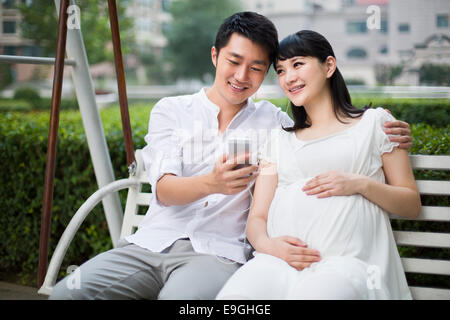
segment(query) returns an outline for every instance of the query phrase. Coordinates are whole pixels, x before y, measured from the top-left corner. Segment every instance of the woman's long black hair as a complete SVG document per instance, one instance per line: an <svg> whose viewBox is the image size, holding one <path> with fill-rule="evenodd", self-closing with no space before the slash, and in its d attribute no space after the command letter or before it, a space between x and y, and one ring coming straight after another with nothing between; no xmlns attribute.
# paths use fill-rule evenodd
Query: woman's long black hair
<svg viewBox="0 0 450 320"><path fill-rule="evenodd" d="M335 57L333 50L329 42L319 33L309 30L303 30L286 37L280 42L278 56L273 65L275 69L279 60L285 60L296 56L315 57L322 63L326 62L327 57L331 56ZM339 121L345 123L340 117L347 117L356 118L361 116L367 108L359 109L355 107L351 104L351 98L343 78L337 66L334 73L330 79L330 86L332 98L333 111ZM308 121L306 110L303 106L296 106L290 101L290 105L294 119L294 127L282 128L288 132L312 126Z"/></svg>

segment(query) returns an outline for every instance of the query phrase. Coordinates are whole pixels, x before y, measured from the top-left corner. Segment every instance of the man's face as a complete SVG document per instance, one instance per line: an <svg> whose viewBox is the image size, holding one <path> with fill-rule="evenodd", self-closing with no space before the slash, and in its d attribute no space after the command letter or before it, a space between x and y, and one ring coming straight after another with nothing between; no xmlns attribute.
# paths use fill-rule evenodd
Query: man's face
<svg viewBox="0 0 450 320"><path fill-rule="evenodd" d="M212 88L213 94L213 99L216 104L226 104L241 107L246 103L248 98L252 96L259 88L263 81L270 64L268 52L260 45L237 33L233 33L230 38L227 45L221 49L219 54L214 46L212 49L212 61L216 68L216 74L214 84Z"/></svg>

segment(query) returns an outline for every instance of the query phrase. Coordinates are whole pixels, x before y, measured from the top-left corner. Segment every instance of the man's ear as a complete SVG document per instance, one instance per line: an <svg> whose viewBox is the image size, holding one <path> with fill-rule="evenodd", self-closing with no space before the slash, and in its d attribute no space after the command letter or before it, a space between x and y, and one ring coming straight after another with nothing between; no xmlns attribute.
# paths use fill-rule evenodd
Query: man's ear
<svg viewBox="0 0 450 320"><path fill-rule="evenodd" d="M331 78L334 73L336 69L336 59L332 56L328 56L325 62L326 63L327 71L326 77L329 78Z"/></svg>
<svg viewBox="0 0 450 320"><path fill-rule="evenodd" d="M211 56L214 67L218 66L216 65L217 63L218 53L214 45L211 50Z"/></svg>

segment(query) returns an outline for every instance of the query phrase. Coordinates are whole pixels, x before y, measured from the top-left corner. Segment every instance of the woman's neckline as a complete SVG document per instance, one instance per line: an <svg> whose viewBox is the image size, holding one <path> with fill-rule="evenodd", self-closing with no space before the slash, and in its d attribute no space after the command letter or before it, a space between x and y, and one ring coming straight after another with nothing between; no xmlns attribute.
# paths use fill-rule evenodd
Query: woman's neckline
<svg viewBox="0 0 450 320"><path fill-rule="evenodd" d="M356 127L361 123L363 119L366 114L366 112L364 112L361 117L359 121L349 127L331 134L321 137L313 139L307 140L303 140L298 138L296 134L296 131L292 131L294 139L300 143L305 144L314 142L327 139L333 137L347 132L352 129Z"/></svg>

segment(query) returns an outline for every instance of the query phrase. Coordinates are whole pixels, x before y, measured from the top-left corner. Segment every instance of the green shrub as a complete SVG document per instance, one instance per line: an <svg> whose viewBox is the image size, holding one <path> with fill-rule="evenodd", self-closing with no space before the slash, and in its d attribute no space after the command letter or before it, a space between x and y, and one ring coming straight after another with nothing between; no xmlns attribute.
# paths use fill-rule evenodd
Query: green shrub
<svg viewBox="0 0 450 320"><path fill-rule="evenodd" d="M0 90L2 90L13 82L13 75L11 69L12 68L10 64L8 64L0 63Z"/></svg>
<svg viewBox="0 0 450 320"><path fill-rule="evenodd" d="M13 98L17 100L23 100L28 102L33 108L37 108L40 106L41 102L41 98L37 90L27 87L22 87L15 90Z"/></svg>
<svg viewBox="0 0 450 320"><path fill-rule="evenodd" d="M422 85L448 86L450 85L450 66L447 64L437 64L425 63L420 67L419 72L419 80Z"/></svg>
<svg viewBox="0 0 450 320"><path fill-rule="evenodd" d="M37 102L30 102L30 100L4 98L0 98L0 113L4 112L17 111L23 112L24 111L43 111L51 109L51 98L42 98ZM78 104L76 99L62 99L61 102L60 110L78 110Z"/></svg>
<svg viewBox="0 0 450 320"><path fill-rule="evenodd" d="M0 204L2 208L0 215L0 272L14 272L20 275L23 283L35 285L38 261L40 224L41 217L49 116L48 112L26 114L20 113L5 113L0 118L0 159L2 166L0 173ZM52 254L61 235L74 213L90 195L98 189L82 125L80 114L76 112L62 112L58 140L50 246L49 254ZM82 225L67 253L62 266L62 272L71 264L78 265L100 252L112 247L102 206L98 205ZM104 125L105 133L116 179L127 177L126 157L120 118L120 111L116 108L102 110L101 115ZM130 109L135 148L143 148L150 106L142 106ZM126 193L120 192L121 202L125 202Z"/></svg>
<svg viewBox="0 0 450 320"><path fill-rule="evenodd" d="M415 154L421 154L425 155L440 154L450 155L450 124L443 128L437 128L433 126L426 124L421 123L411 127L411 132L413 139L413 146L410 151L410 153Z"/></svg>
<svg viewBox="0 0 450 320"><path fill-rule="evenodd" d="M358 98L352 100L353 104L359 108L372 102L372 107L383 107L389 109L391 112L397 119L405 121L411 124L423 123L440 127L446 127L450 122L450 101L447 99L380 99L382 98L370 99Z"/></svg>
<svg viewBox="0 0 450 320"><path fill-rule="evenodd" d="M13 111L18 111L22 112L27 111L31 111L33 108L31 104L28 101L24 100L6 99L2 98L1 100L0 98L0 113L4 112Z"/></svg>
<svg viewBox="0 0 450 320"><path fill-rule="evenodd" d="M372 107L383 107L389 109L394 116L398 119L412 124L423 123L439 127L445 127L450 121L450 100L446 99L401 99L379 98L364 98L359 97L351 99L354 106L361 108L372 103ZM270 101L281 108L286 111L288 108L288 102L287 98L282 98L278 99L271 99Z"/></svg>
<svg viewBox="0 0 450 320"><path fill-rule="evenodd" d="M347 86L352 85L365 85L365 81L363 79L355 78L347 78L349 79L345 79L345 83Z"/></svg>
<svg viewBox="0 0 450 320"><path fill-rule="evenodd" d="M62 99L61 102L60 110L78 110L78 103L76 99L75 98L73 99ZM43 110L41 111L47 110L51 110L51 98L43 98L41 99L41 103L39 106L35 106L35 110Z"/></svg>
<svg viewBox="0 0 450 320"><path fill-rule="evenodd" d="M29 87L19 87L21 88L17 88L14 93L14 99L31 101L40 99L40 96L37 90Z"/></svg>

